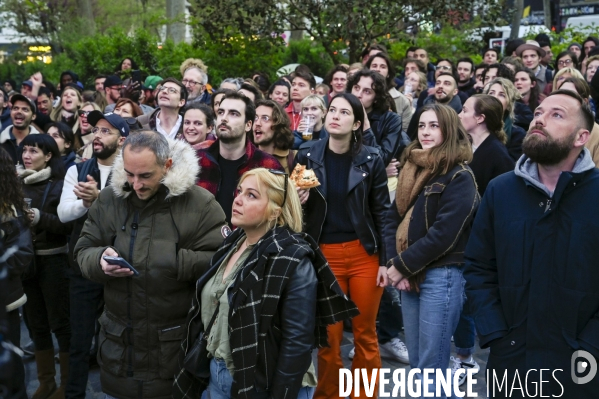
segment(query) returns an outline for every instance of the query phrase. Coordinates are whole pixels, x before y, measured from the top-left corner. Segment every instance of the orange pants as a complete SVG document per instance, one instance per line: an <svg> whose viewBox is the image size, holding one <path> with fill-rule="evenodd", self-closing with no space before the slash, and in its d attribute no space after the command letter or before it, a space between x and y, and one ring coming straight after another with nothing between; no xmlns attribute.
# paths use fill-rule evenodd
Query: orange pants
<svg viewBox="0 0 599 399"><path fill-rule="evenodd" d="M383 288L377 286L376 280L379 264L378 254L369 255L359 241L359 240L338 244L320 244L320 248L325 256L343 291L347 294L349 289L351 298L360 311L360 315L352 319L355 350L355 355L352 365L352 369L363 368L368 370L370 376L373 369L381 367L381 363L376 330L376 319ZM339 370L344 367L342 362L340 346L343 336L343 323L340 322L328 327L329 348L321 348L318 353L318 385L314 395L314 399L322 399L339 398ZM360 389L360 398L366 398L362 383ZM378 383L374 393L378 397ZM351 397L353 398L354 392L352 388Z"/></svg>

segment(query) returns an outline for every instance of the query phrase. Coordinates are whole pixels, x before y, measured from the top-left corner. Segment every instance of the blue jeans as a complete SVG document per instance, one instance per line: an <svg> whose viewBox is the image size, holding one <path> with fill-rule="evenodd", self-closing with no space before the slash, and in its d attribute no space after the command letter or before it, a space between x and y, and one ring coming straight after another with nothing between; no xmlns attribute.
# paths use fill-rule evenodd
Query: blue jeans
<svg viewBox="0 0 599 399"><path fill-rule="evenodd" d="M453 335L454 337L454 342L456 349L456 353L461 356L469 357L474 353L475 345L475 327L473 319L469 313L467 304L465 304L462 312L461 313L458 325Z"/></svg>
<svg viewBox="0 0 599 399"><path fill-rule="evenodd" d="M210 378L208 387L206 391L208 395L203 395L201 399L229 399L233 380L224 360L216 359L213 358L210 363ZM315 389L314 387L302 387L299 392L298 399L312 399ZM265 398L270 395L265 391Z"/></svg>
<svg viewBox="0 0 599 399"><path fill-rule="evenodd" d="M384 291L381 299L378 316L379 321L377 333L379 343L384 344L397 337L403 325L399 290L393 287L387 286Z"/></svg>
<svg viewBox="0 0 599 399"><path fill-rule="evenodd" d="M422 370L426 368L440 369L445 373L448 368L451 342L451 337L456 328L464 301L464 289L465 281L462 275L462 268L454 266L427 269L425 281L420 285L420 293L413 291L408 292L402 291L401 295L405 334L411 368L418 368ZM429 392L435 392L435 383L433 377L433 384L428 388ZM447 398L443 394L438 398Z"/></svg>

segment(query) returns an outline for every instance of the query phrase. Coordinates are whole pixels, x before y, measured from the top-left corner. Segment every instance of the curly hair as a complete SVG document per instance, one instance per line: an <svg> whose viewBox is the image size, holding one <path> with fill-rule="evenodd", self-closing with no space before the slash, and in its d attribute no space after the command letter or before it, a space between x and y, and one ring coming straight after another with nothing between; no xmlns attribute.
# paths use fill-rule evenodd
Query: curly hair
<svg viewBox="0 0 599 399"><path fill-rule="evenodd" d="M275 148L285 151L292 147L294 140L293 133L290 128L290 120L286 112L279 104L272 100L267 100L261 99L256 101L256 109L261 106L265 106L272 109L272 119L273 123L272 128L274 133L273 138Z"/></svg>
<svg viewBox="0 0 599 399"><path fill-rule="evenodd" d="M11 216L13 215L12 205L13 206L24 215L27 209L23 196L24 197L21 187L21 183L18 177L17 177L15 165L7 151L0 147L0 217ZM24 222L29 223L29 219L24 217Z"/></svg>
<svg viewBox="0 0 599 399"><path fill-rule="evenodd" d="M347 93L351 93L354 86L357 85L362 77L371 78L373 82L372 87L375 93L375 99L372 106L372 109L383 113L391 108L395 113L395 103L387 91L387 87L385 79L382 75L377 72L367 69L363 69L350 76L352 77L348 80L347 89Z"/></svg>
<svg viewBox="0 0 599 399"><path fill-rule="evenodd" d="M188 69L195 68L199 70L202 77L202 84L206 84L208 82L208 78L207 74L208 68L201 59L188 58L181 64L180 68L180 72L182 77Z"/></svg>

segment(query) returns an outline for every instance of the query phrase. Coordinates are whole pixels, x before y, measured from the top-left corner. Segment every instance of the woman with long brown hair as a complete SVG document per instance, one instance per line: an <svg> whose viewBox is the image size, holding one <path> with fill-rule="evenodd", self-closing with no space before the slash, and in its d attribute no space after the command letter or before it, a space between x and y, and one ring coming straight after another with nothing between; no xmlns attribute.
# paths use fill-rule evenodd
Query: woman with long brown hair
<svg viewBox="0 0 599 399"><path fill-rule="evenodd" d="M387 274L390 284L401 290L402 309L406 340L412 369L439 369L443 373L448 364L451 344L450 339L458 323L464 297L463 252L469 236L471 222L480 201L473 173L466 164L472 159L471 145L455 111L447 106L438 104L429 104L421 108L414 117L418 119L418 138L405 148L401 161L402 166L395 200L387 214L384 236L387 250ZM434 378L428 392L434 391Z"/></svg>

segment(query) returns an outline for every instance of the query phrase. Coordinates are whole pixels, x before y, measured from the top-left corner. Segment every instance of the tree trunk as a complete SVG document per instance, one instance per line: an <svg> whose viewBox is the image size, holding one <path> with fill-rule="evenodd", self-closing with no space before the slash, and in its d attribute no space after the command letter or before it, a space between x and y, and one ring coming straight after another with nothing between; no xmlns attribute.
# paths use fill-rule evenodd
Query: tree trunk
<svg viewBox="0 0 599 399"><path fill-rule="evenodd" d="M515 10L512 19L511 30L509 39L512 40L518 38L519 34L520 23L522 18L523 10L523 0L514 0ZM510 55L512 54L507 54Z"/></svg>
<svg viewBox="0 0 599 399"><path fill-rule="evenodd" d="M90 36L95 34L95 24L91 0L79 0L77 1L82 24L86 33L90 35Z"/></svg>
<svg viewBox="0 0 599 399"><path fill-rule="evenodd" d="M167 31L166 33L167 39L171 39L176 44L183 42L185 39L186 24L184 23L185 13L185 0L166 0L166 16L169 21L167 27Z"/></svg>
<svg viewBox="0 0 599 399"><path fill-rule="evenodd" d="M544 24L550 31L552 27L551 8L551 1L549 0L543 0L544 14Z"/></svg>

